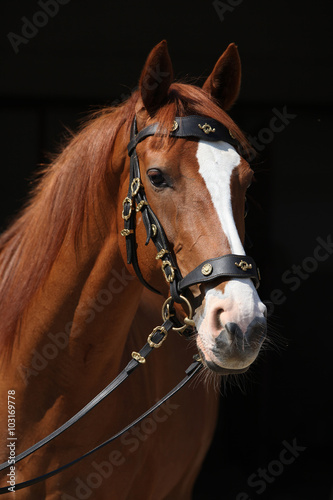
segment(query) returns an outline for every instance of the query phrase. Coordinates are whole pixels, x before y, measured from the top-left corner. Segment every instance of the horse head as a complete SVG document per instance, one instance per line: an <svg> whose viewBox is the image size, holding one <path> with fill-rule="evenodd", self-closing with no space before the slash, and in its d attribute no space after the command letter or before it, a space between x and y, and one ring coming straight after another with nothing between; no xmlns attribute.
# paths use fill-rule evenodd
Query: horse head
<svg viewBox="0 0 333 500"><path fill-rule="evenodd" d="M257 279L254 262L246 256L243 246L245 233L244 220L245 195L254 174L245 158L246 139L226 112L234 103L239 93L241 69L237 47L232 43L220 58L202 88L187 84L173 83L173 69L165 41L161 42L151 52L143 69L135 99L135 120L132 126L132 136L128 147L132 164L126 170L123 179L122 223L126 221L120 246L126 261L126 241L128 262L134 264L141 281L167 297L171 283L176 280L169 302L181 318L187 315L189 306L195 313L188 325L195 325L196 342L202 360L209 369L221 374L244 372L256 358L266 335L266 308L259 298L255 285Z"/></svg>

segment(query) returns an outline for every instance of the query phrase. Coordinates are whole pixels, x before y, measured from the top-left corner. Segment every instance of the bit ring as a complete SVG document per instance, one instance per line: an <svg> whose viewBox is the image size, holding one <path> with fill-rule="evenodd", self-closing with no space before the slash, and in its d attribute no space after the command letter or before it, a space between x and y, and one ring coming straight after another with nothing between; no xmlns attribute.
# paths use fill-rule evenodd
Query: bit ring
<svg viewBox="0 0 333 500"><path fill-rule="evenodd" d="M180 295L180 298L185 302L187 306L189 311L188 316L186 316L183 320L185 324L181 327L173 327L172 329L180 333L184 332L188 326L195 327L195 323L192 318L193 318L193 310L191 305L188 299L182 295ZM168 319L173 315L171 314L170 313L170 303L174 300L171 296L167 298L162 307L162 317L165 322Z"/></svg>

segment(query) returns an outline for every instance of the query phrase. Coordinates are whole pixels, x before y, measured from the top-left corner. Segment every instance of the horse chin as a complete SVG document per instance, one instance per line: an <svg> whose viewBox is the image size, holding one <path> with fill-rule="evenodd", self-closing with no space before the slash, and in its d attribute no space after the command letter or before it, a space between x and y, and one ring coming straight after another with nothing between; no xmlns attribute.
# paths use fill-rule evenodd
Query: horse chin
<svg viewBox="0 0 333 500"><path fill-rule="evenodd" d="M235 375L245 373L250 367L257 357L259 351L248 352L246 356L242 355L238 356L236 353L232 356L222 352L217 352L204 346L200 340L199 335L197 338L197 346L201 360L206 367L213 372L221 376L234 374Z"/></svg>
<svg viewBox="0 0 333 500"><path fill-rule="evenodd" d="M207 361L207 360L204 362L208 369L209 369L215 373L222 376L235 374L234 375L245 373L248 369L250 365L242 369L237 369L225 368L219 365L212 361Z"/></svg>
<svg viewBox="0 0 333 500"><path fill-rule="evenodd" d="M208 369L217 374L222 376L234 374L235 375L244 373L248 370L252 363L251 362L246 366L239 368L232 368L227 366L223 366L218 360L213 359L212 360L213 356L207 357L200 348L199 351L200 357L203 363Z"/></svg>

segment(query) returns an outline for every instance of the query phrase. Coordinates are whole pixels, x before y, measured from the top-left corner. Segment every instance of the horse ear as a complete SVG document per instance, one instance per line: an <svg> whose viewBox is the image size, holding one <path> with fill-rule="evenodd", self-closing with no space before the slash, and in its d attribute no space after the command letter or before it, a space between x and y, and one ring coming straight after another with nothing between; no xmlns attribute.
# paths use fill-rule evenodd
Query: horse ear
<svg viewBox="0 0 333 500"><path fill-rule="evenodd" d="M142 72L139 83L139 90L144 106L150 115L160 106L160 105L167 96L168 90L173 80L173 70L171 61L167 47L167 42L164 40L153 48L148 57Z"/></svg>
<svg viewBox="0 0 333 500"><path fill-rule="evenodd" d="M203 88L208 94L217 99L222 109L226 111L230 109L237 99L240 90L241 78L241 63L237 47L234 43L231 43L218 60L212 72L205 82Z"/></svg>

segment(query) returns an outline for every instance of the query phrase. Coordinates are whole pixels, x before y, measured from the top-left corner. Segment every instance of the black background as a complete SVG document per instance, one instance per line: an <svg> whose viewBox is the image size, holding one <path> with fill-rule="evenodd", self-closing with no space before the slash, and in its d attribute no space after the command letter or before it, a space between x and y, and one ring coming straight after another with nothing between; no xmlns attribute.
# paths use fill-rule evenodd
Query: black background
<svg viewBox="0 0 333 500"><path fill-rule="evenodd" d="M251 208L247 221L248 231L255 246L249 251L260 267L262 276L261 299L274 302L269 306L270 336L275 347L268 347L246 377L240 380L242 391L235 382L222 389L220 418L214 441L196 486L194 499L332 500L333 496L332 457L333 446L331 400L333 331L331 310L333 305L332 280L333 255L323 248L320 255L328 258L320 261L313 256L317 246L333 237L332 211L332 50L330 4L327 0L308 1L266 0L222 2L199 1L137 2L88 1L70 0L34 34L26 44L19 44L17 54L7 36L10 32L21 35L25 17L43 24L43 18L35 16L42 9L36 0L3 1L0 25L1 61L0 97L1 103L1 149L0 224L3 229L25 200L32 174L38 164L45 161L47 153L56 152L66 126L75 130L88 112L102 104L114 104L125 99L136 85L142 66L151 48L162 39L167 39L176 77L198 77L201 83L228 44L234 41L238 46L243 66L243 82L239 101L230 113L241 128L259 141L260 154L254 163L257 181L250 190ZM285 442L305 448L291 464L279 465L281 451L286 448ZM269 479L263 481L265 491L248 483L248 477L259 474L259 468L268 470ZM288 113L289 122L277 132L270 131L276 111ZM282 278L285 272L289 278L300 272L298 283Z"/></svg>

